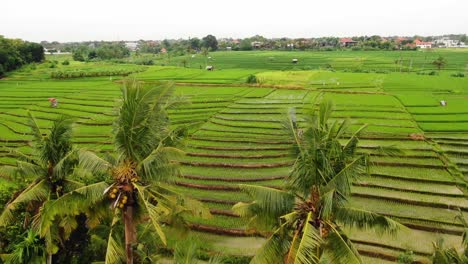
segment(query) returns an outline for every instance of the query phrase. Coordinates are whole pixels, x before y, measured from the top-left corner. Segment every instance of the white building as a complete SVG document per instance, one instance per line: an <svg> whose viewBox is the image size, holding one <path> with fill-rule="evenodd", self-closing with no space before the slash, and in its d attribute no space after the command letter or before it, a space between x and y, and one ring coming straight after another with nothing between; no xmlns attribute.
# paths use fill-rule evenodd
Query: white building
<svg viewBox="0 0 468 264"><path fill-rule="evenodd" d="M125 42L125 46L131 51L136 51L138 48L138 43L136 42Z"/></svg>
<svg viewBox="0 0 468 264"><path fill-rule="evenodd" d="M440 47L447 48L464 48L468 47L466 44L458 40L454 40L450 39L447 37L442 37L442 38L435 40L434 43L435 44Z"/></svg>

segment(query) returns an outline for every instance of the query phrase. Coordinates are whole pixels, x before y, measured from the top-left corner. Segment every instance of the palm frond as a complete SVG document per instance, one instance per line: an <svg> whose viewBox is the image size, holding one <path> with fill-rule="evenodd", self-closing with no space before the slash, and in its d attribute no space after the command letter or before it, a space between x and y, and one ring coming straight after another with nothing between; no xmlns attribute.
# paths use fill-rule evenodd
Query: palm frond
<svg viewBox="0 0 468 264"><path fill-rule="evenodd" d="M335 212L336 221L342 224L347 227L363 229L373 229L380 233L396 234L400 230L405 229L405 227L396 221L384 216L363 209L345 206L337 209Z"/></svg>
<svg viewBox="0 0 468 264"><path fill-rule="evenodd" d="M18 160L16 160L17 170L17 174L18 172L21 176L28 177L33 177L37 178L38 177L44 177L46 174L46 169L42 167L31 163Z"/></svg>
<svg viewBox="0 0 468 264"><path fill-rule="evenodd" d="M0 216L0 226L8 226L14 219L13 213L17 208L17 206L24 203L28 203L34 201L39 201L41 202L46 200L49 194L50 190L46 180L39 180L41 181L35 182L30 185L15 198L14 200L7 204L4 210Z"/></svg>
<svg viewBox="0 0 468 264"><path fill-rule="evenodd" d="M279 217L292 211L294 204L294 196L293 196L287 192L271 188L261 186L245 185L240 185L241 190L249 195L253 201L250 203L238 203L231 208L242 217L248 217L252 219L252 224L261 228L263 227L267 227L278 224Z"/></svg>
<svg viewBox="0 0 468 264"><path fill-rule="evenodd" d="M140 173L139 174L144 180L157 181L166 181L179 173L176 165L172 161L180 157L184 152L176 148L170 147L165 147L160 144L156 149L155 149L146 157L139 163L137 169Z"/></svg>
<svg viewBox="0 0 468 264"><path fill-rule="evenodd" d="M332 226L334 225L329 223L330 231L325 241L324 253L327 256L329 263L344 264L362 264L359 254L348 237Z"/></svg>
<svg viewBox="0 0 468 264"><path fill-rule="evenodd" d="M89 151L82 149L78 151L79 163L80 167L91 172L104 172L110 169L112 165L107 161L101 158L95 154Z"/></svg>
<svg viewBox="0 0 468 264"><path fill-rule="evenodd" d="M97 183L77 188L69 192L54 200L50 200L43 205L38 215L34 220L33 224L41 236L44 236L51 228L54 224L55 219L70 216L75 216L81 213L85 213L89 214L89 210L94 207L106 197L102 193L108 186L108 184L104 182L99 182Z"/></svg>
<svg viewBox="0 0 468 264"><path fill-rule="evenodd" d="M321 252L320 248L323 242L319 232L311 223L313 220L313 213L309 212L306 219L305 225L302 236L295 255L295 263L300 264L319 264L321 256Z"/></svg>
<svg viewBox="0 0 468 264"><path fill-rule="evenodd" d="M276 229L261 248L257 252L253 259L251 260L250 264L266 264L264 263L273 264L278 264L283 263L284 258L288 251L290 247L291 243L291 238L285 224Z"/></svg>
<svg viewBox="0 0 468 264"><path fill-rule="evenodd" d="M146 210L153 226L155 230L159 236L162 242L165 244L167 243L165 234L160 224L161 218L167 216L170 212L166 210L160 206L156 206L149 202L147 198L146 188L137 184L134 184L135 188L137 189L139 194L141 197L142 204Z"/></svg>
<svg viewBox="0 0 468 264"><path fill-rule="evenodd" d="M125 256L125 252L122 245L118 241L114 236L114 231L112 228L110 232L109 231L108 241L106 249L105 260L105 264L113 264L124 263Z"/></svg>
<svg viewBox="0 0 468 264"><path fill-rule="evenodd" d="M42 132L36 120L33 115L30 111L26 112L28 113L30 126L33 133L34 141L38 146L42 146L44 144L43 137L44 134Z"/></svg>

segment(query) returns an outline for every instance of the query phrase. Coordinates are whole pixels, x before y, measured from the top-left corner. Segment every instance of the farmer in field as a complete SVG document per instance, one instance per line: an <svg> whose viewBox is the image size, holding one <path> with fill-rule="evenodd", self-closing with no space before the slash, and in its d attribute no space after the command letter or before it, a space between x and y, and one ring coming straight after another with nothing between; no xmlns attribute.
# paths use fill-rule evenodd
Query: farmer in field
<svg viewBox="0 0 468 264"><path fill-rule="evenodd" d="M56 98L48 98L48 99L50 103L50 107L56 108L58 106L58 102Z"/></svg>

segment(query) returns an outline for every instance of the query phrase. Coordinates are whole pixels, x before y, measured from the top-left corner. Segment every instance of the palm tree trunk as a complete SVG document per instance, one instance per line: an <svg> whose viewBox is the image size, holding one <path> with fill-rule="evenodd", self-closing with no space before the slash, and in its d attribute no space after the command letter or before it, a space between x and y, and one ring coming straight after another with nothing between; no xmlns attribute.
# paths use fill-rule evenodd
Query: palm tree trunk
<svg viewBox="0 0 468 264"><path fill-rule="evenodd" d="M48 255L47 253L47 264L52 264L52 259L53 255L49 253Z"/></svg>
<svg viewBox="0 0 468 264"><path fill-rule="evenodd" d="M136 242L136 228L133 220L133 206L130 205L125 208L124 214L125 236L126 263L129 264L133 264L134 259L133 254L133 246Z"/></svg>

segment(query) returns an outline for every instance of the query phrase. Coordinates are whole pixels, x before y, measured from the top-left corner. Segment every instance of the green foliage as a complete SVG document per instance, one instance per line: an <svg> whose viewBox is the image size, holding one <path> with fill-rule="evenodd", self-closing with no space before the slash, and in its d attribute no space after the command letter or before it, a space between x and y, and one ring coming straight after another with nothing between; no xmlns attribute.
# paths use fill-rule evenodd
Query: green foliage
<svg viewBox="0 0 468 264"><path fill-rule="evenodd" d="M42 62L44 59L44 52L43 48L40 44L28 42L18 39L7 39L0 35L0 78L6 72L14 70L24 65L35 62Z"/></svg>
<svg viewBox="0 0 468 264"><path fill-rule="evenodd" d="M246 82L246 83L253 84L258 83L258 81L255 75L252 74L248 76Z"/></svg>
<svg viewBox="0 0 468 264"><path fill-rule="evenodd" d="M439 56L439 57L431 63L435 66L436 66L439 71L446 66L448 62L447 59L441 56Z"/></svg>
<svg viewBox="0 0 468 264"><path fill-rule="evenodd" d="M218 48L218 42L215 36L211 35L208 35L203 38L202 37L201 46L202 46L212 51L216 51Z"/></svg>
<svg viewBox="0 0 468 264"><path fill-rule="evenodd" d="M411 251L407 251L405 252L400 254L397 259L397 263L402 264L412 264L414 261L414 253Z"/></svg>
<svg viewBox="0 0 468 264"><path fill-rule="evenodd" d="M70 65L70 64L69 60L64 60L62 63L62 65L66 66L69 65Z"/></svg>
<svg viewBox="0 0 468 264"><path fill-rule="evenodd" d="M368 172L368 156L364 154L357 154L356 149L359 141L357 137L366 126L359 128L343 145L340 141L345 136L349 126L348 121L331 121L333 107L330 101L325 101L320 104L318 112L309 113L306 117L306 124L299 129L295 112L290 112L284 126L294 144L292 151L297 157L290 173L286 179L286 192L270 188L255 186L241 186L241 189L251 197L253 201L249 203L238 203L232 209L242 216L250 218L252 224L261 228L269 224L278 227L259 251L251 263L281 263L285 258L287 263L317 263L327 260L331 263L361 263L359 255L349 239L340 226L349 227L356 227L360 229L376 229L382 232L394 233L402 226L386 217L360 209L355 209L347 207L348 198L351 194L351 185L359 176Z"/></svg>
<svg viewBox="0 0 468 264"><path fill-rule="evenodd" d="M461 78L465 77L465 74L461 72L456 73L450 75L453 77L461 77Z"/></svg>

